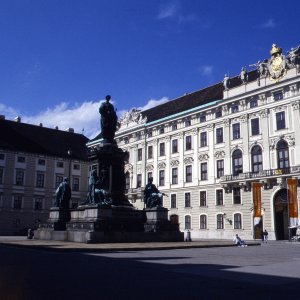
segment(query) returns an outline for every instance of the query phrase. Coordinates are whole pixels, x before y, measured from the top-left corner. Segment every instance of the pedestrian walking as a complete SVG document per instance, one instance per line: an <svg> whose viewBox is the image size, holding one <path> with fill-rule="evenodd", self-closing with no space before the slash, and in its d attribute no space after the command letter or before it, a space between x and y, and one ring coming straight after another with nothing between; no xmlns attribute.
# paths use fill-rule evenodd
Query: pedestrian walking
<svg viewBox="0 0 300 300"><path fill-rule="evenodd" d="M266 229L265 229L263 233L263 242L266 243L268 242L268 233Z"/></svg>

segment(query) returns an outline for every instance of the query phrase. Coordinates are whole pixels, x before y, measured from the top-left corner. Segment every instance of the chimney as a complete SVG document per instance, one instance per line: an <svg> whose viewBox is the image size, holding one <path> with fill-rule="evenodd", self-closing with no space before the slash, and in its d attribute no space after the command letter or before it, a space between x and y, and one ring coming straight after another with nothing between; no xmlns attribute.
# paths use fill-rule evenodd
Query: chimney
<svg viewBox="0 0 300 300"><path fill-rule="evenodd" d="M0 115L0 120L5 120L5 115Z"/></svg>
<svg viewBox="0 0 300 300"><path fill-rule="evenodd" d="M74 128L67 128L67 131L73 133L74 133Z"/></svg>
<svg viewBox="0 0 300 300"><path fill-rule="evenodd" d="M21 121L21 117L19 116L18 115L15 119L16 122L20 123Z"/></svg>
<svg viewBox="0 0 300 300"><path fill-rule="evenodd" d="M57 126L53 127L57 130L60 128Z"/></svg>
<svg viewBox="0 0 300 300"><path fill-rule="evenodd" d="M42 127L43 127L43 123L39 123L39 126Z"/></svg>

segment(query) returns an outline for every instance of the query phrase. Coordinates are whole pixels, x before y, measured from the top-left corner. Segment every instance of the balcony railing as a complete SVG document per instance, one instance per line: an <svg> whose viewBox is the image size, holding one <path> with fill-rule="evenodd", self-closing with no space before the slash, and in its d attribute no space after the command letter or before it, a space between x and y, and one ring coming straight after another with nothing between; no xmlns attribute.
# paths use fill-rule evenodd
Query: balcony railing
<svg viewBox="0 0 300 300"><path fill-rule="evenodd" d="M300 166L292 166L292 167L277 169L273 169L265 170L258 172L253 172L241 173L237 175L226 175L222 177L221 176L220 182L234 181L238 180L257 179L257 178L274 177L284 175L291 175L296 173L300 173Z"/></svg>

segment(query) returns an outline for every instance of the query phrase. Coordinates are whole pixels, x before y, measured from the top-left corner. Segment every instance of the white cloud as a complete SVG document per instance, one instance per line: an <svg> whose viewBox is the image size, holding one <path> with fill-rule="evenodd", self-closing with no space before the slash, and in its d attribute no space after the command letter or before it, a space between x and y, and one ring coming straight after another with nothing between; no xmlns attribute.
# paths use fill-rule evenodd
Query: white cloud
<svg viewBox="0 0 300 300"><path fill-rule="evenodd" d="M269 19L265 22L259 25L258 24L258 28L267 29L271 29L276 27L277 25L275 21L271 18Z"/></svg>
<svg viewBox="0 0 300 300"><path fill-rule="evenodd" d="M8 119L13 119L19 115L17 114L19 114L17 110L13 108L0 103L0 114L5 116L7 120Z"/></svg>
<svg viewBox="0 0 300 300"><path fill-rule="evenodd" d="M146 110L147 110L156 106L160 105L169 101L168 97L162 97L162 98L157 100L155 99L150 99L147 104L142 107L137 108L143 111Z"/></svg>
<svg viewBox="0 0 300 300"><path fill-rule="evenodd" d="M158 15L158 19L163 19L172 18L176 16L178 12L178 5L174 3L170 3L161 7Z"/></svg>
<svg viewBox="0 0 300 300"><path fill-rule="evenodd" d="M72 107L67 103L63 102L53 108L48 108L44 111L42 111L36 115L28 116L22 116L22 122L33 124L37 124L42 123L44 127L53 128L57 126L60 130L64 130L68 128L74 128L75 132L82 133L88 137L91 138L95 136L99 133L100 129L100 118L99 111L100 101L92 102L94 101L80 103Z"/></svg>
<svg viewBox="0 0 300 300"><path fill-rule="evenodd" d="M180 6L177 2L173 2L165 5L160 8L157 18L160 20L170 20L170 19L174 20L180 24L190 22L197 20L197 16L194 14L183 14Z"/></svg>
<svg viewBox="0 0 300 300"><path fill-rule="evenodd" d="M203 76L212 76L213 72L213 66L209 65L205 65L200 67L200 71Z"/></svg>
<svg viewBox="0 0 300 300"><path fill-rule="evenodd" d="M22 122L37 125L42 123L44 127L51 128L55 128L57 125L60 130L65 130L68 128L74 128L76 133L82 133L89 138L94 138L100 131L100 118L99 109L101 102L106 100L102 100L98 101L88 101L72 106L66 102L61 103L52 108L49 108L34 115L23 115L13 108L0 103L0 114L5 115L7 120L12 120L20 114ZM137 109L145 110L164 103L169 100L166 96L158 100L153 99L149 100L147 104ZM116 111L120 118L127 110Z"/></svg>

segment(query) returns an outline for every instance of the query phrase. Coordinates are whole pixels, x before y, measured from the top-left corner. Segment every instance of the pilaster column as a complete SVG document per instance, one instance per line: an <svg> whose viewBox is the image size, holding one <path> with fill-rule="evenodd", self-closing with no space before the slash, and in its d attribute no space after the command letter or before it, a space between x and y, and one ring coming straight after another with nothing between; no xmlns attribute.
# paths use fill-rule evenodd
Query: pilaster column
<svg viewBox="0 0 300 300"><path fill-rule="evenodd" d="M192 169L193 173L193 183L197 183L198 185L199 171L199 165L197 157L198 153L199 143L199 132L197 128L196 128L192 130L193 142L193 160L194 158L193 171Z"/></svg>

